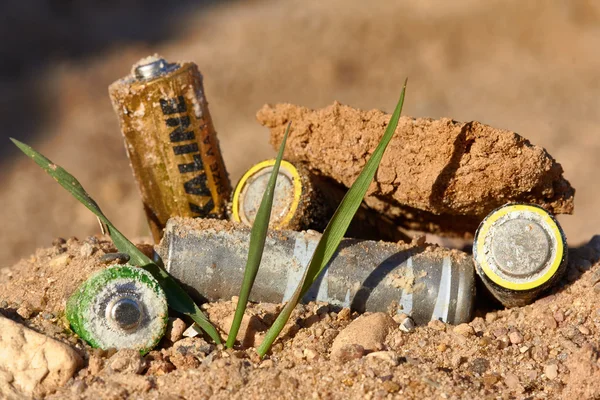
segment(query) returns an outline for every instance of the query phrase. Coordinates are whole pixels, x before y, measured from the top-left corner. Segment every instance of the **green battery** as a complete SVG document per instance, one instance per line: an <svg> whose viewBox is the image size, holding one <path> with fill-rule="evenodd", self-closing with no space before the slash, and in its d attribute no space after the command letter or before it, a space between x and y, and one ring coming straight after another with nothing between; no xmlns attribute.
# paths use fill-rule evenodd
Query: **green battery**
<svg viewBox="0 0 600 400"><path fill-rule="evenodd" d="M75 332L93 347L105 349L112 348L120 349L125 348L135 349L144 354L156 346L166 331L168 312L166 296L159 284L150 273L140 268L128 265L114 265L94 274L77 289L68 300L66 308L66 316Z"/></svg>

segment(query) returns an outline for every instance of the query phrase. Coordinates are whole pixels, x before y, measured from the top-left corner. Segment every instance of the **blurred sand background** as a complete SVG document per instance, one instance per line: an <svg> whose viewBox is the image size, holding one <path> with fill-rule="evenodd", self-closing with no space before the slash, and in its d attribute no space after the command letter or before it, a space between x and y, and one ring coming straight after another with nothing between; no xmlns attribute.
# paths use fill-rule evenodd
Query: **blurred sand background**
<svg viewBox="0 0 600 400"><path fill-rule="evenodd" d="M190 60L196 62L205 77L205 88L227 166L234 183L250 165L275 154L268 144L268 132L255 121L255 112L265 103L288 102L315 108L326 106L336 100L358 108L392 110L406 75L410 81L403 114L418 117L449 117L464 121L474 120L516 131L546 149L562 164L566 175L576 189L576 214L560 218L572 246L588 240L600 230L597 177L600 166L600 117L600 3L592 1L477 1L473 0L400 2L352 0L181 2L174 8L164 1L94 1L5 0L0 7L0 123L0 242L0 267L7 266L41 246L48 246L55 237L85 236L98 232L97 219L9 143L8 136L27 142L76 175L112 221L130 238L148 235L135 182L131 174L118 125L107 94L107 85L128 73L132 64L144 56L158 52L170 60Z"/></svg>

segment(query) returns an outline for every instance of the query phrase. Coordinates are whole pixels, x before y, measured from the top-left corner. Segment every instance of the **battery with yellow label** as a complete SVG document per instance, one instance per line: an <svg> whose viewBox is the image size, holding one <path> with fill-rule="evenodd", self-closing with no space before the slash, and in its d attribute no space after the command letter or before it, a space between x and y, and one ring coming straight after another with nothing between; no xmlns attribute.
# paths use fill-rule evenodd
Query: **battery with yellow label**
<svg viewBox="0 0 600 400"><path fill-rule="evenodd" d="M173 216L225 218L227 201L230 195L231 188L204 93L202 77L196 65L189 62L171 64L156 55L142 60L134 66L131 74L113 83L109 88L110 97L119 119L127 151L134 174L137 179L149 224L155 241L159 241L168 219Z"/></svg>
<svg viewBox="0 0 600 400"><path fill-rule="evenodd" d="M508 204L491 212L481 223L476 233L473 248L473 256L477 273L491 294L506 307L522 306L531 303L537 296L557 282L563 275L566 269L568 248L564 232L554 217L541 207L529 204Z"/></svg>

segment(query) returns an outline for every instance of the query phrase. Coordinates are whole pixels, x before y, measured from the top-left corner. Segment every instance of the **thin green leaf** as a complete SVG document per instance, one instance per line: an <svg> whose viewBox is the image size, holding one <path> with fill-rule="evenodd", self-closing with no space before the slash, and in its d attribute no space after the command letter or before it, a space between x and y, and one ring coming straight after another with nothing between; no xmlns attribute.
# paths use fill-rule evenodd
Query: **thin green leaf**
<svg viewBox="0 0 600 400"><path fill-rule="evenodd" d="M176 311L190 316L216 343L220 343L220 338L218 332L189 296L163 268L162 260L152 261L131 242L114 226L102 212L99 206L89 195L78 181L69 173L29 146L11 137L12 142L22 151L32 159L80 202L96 215L102 223L106 225L110 236L119 251L126 253L130 256L130 263L149 271L157 280L165 292L169 306Z"/></svg>
<svg viewBox="0 0 600 400"><path fill-rule="evenodd" d="M284 150L291 124L291 121L287 127L264 194L253 224L250 237L249 250L245 268L244 277L235 313L226 344L228 348L233 348L247 304L249 296L255 280L262 257L265 244L272 207L277 178Z"/></svg>
<svg viewBox="0 0 600 400"><path fill-rule="evenodd" d="M358 177L344 197L326 228L321 239L318 244L303 277L303 282L299 284L292 297L287 303L272 326L269 330L257 351L261 357L265 355L284 327L295 307L323 271L337 249L349 225L360 205L383 157L384 152L392 137L397 127L404 101L407 81L405 81L398 103L381 140Z"/></svg>

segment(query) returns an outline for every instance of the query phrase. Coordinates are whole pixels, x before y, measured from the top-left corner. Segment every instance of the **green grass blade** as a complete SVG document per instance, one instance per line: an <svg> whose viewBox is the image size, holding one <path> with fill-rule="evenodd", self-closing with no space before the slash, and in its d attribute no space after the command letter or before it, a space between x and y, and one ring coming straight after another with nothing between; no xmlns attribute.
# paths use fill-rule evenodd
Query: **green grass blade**
<svg viewBox="0 0 600 400"><path fill-rule="evenodd" d="M155 277L165 292L169 306L176 311L190 316L216 343L220 343L220 338L218 332L189 296L167 272L162 267L162 260L154 262L143 253L114 226L103 213L98 205L85 190L76 178L69 173L29 146L11 137L12 142L22 151L33 160L81 203L91 211L107 226L109 235L119 251L126 253L130 256L130 263L145 269Z"/></svg>
<svg viewBox="0 0 600 400"><path fill-rule="evenodd" d="M253 224L250 237L249 250L245 268L244 277L235 313L226 344L228 348L233 347L236 339L247 304L249 296L255 280L262 257L266 239L273 201L277 177L284 150L291 124L291 121L287 127L274 165L264 194Z"/></svg>
<svg viewBox="0 0 600 400"><path fill-rule="evenodd" d="M321 239L318 244L303 277L303 281L297 288L292 297L287 303L272 326L267 333L263 341L257 350L261 357L265 355L284 327L296 305L310 288L329 262L337 249L350 223L361 203L382 159L384 152L392 137L397 127L404 101L407 81L405 81L398 103L381 140L358 177L344 197L326 228Z"/></svg>

